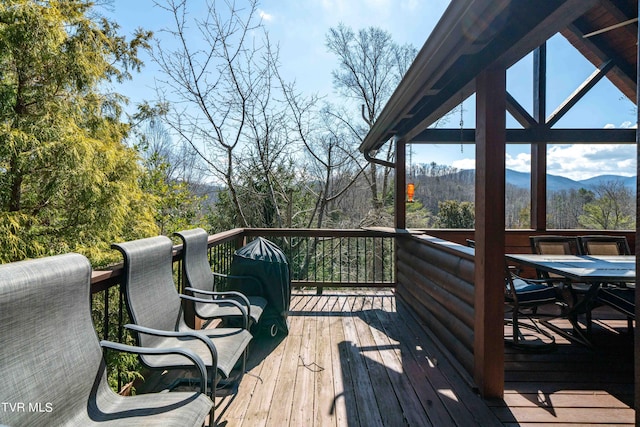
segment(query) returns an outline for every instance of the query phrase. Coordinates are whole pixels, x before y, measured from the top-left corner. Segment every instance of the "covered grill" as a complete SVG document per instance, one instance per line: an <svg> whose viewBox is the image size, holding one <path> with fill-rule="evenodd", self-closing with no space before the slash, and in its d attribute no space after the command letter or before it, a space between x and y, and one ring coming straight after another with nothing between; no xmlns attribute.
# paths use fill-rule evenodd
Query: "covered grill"
<svg viewBox="0 0 640 427"><path fill-rule="evenodd" d="M261 296L266 299L268 303L260 321L262 330L267 330L273 337L279 330L288 333L288 325L287 321L290 304L291 286L289 263L284 253L277 245L266 239L259 237L235 251L229 272L233 276L252 276L261 282ZM236 290L250 294L256 290L242 289L242 281L234 281Z"/></svg>

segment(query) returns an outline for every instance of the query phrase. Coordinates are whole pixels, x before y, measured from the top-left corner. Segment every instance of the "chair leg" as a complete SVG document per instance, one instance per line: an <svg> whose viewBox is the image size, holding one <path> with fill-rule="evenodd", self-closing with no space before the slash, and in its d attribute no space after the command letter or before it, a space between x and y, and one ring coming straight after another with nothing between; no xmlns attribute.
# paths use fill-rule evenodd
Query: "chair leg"
<svg viewBox="0 0 640 427"><path fill-rule="evenodd" d="M518 319L517 312L514 308L514 311L512 315L512 325L513 341L515 345L518 345L519 337L520 333L519 328L519 324Z"/></svg>
<svg viewBox="0 0 640 427"><path fill-rule="evenodd" d="M210 398L212 402L212 406L210 410L209 421L209 427L215 427L215 409L216 401L217 377L217 369L212 372L210 390Z"/></svg>
<svg viewBox="0 0 640 427"><path fill-rule="evenodd" d="M507 344L511 344L515 348L537 352L542 352L553 351L555 348L555 338L552 333L542 329L535 320L527 316L531 321L532 325L526 324L520 325L518 316L521 314L517 309L519 308L514 306L514 310L512 313L512 319L511 321L513 334L512 343L506 342ZM550 342L534 343L529 343L524 339L520 340L520 331L521 327L534 331L548 338Z"/></svg>

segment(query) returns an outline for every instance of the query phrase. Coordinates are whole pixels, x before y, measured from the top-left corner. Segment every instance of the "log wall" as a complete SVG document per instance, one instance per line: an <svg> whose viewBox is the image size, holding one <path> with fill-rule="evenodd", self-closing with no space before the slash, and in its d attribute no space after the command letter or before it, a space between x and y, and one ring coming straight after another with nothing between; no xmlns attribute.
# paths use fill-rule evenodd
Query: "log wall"
<svg viewBox="0 0 640 427"><path fill-rule="evenodd" d="M398 251L398 265L396 294L406 302L420 317L469 375L473 373L474 313L473 305L474 297L474 267L473 250L459 244L426 235L397 237Z"/></svg>

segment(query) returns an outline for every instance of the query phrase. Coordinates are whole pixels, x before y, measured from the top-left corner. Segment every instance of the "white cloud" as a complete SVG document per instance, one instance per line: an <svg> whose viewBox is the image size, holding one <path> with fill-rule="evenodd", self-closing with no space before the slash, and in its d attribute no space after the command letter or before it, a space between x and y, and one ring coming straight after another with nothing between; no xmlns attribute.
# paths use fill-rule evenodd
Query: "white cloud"
<svg viewBox="0 0 640 427"><path fill-rule="evenodd" d="M476 165L475 159L465 158L466 159L462 159L454 161L453 160L452 166L455 168L460 170L475 169Z"/></svg>
<svg viewBox="0 0 640 427"><path fill-rule="evenodd" d="M264 10L258 9L258 12L261 19L266 22L270 22L274 19L273 15L266 12Z"/></svg>
<svg viewBox="0 0 640 427"><path fill-rule="evenodd" d="M606 124L604 127L606 129L622 128L627 129L633 129L637 128L637 124L635 124L630 121L625 121L620 124L620 126L617 126L611 123Z"/></svg>
<svg viewBox="0 0 640 427"><path fill-rule="evenodd" d="M550 147L548 151L547 164L548 173L567 177L578 180L585 179L595 176L611 174L633 176L636 172L636 146L631 144L621 144L591 145L576 144L574 145L555 145Z"/></svg>
<svg viewBox="0 0 640 427"><path fill-rule="evenodd" d="M636 145L624 144L590 145L574 144L576 145L549 145L547 160L547 169L549 174L563 176L576 180L586 179L594 176L612 174L628 176L633 176L636 172ZM531 173L531 153L520 153L513 155L507 153L505 159L506 168L521 172ZM452 161L451 165L459 170L476 168L475 159L471 158L466 158Z"/></svg>
<svg viewBox="0 0 640 427"><path fill-rule="evenodd" d="M517 157L512 157L508 152L506 155L505 162L506 168L521 172L530 172L531 156L529 153L520 153L515 156Z"/></svg>
<svg viewBox="0 0 640 427"><path fill-rule="evenodd" d="M411 11L418 10L421 3L417 0L409 0L401 3L401 7L406 10Z"/></svg>

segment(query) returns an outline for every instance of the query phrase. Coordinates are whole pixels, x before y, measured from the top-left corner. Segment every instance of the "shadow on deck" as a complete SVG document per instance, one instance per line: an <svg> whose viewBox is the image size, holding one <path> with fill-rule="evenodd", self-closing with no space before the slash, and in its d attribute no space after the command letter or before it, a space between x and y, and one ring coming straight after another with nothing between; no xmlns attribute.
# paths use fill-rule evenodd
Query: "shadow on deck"
<svg viewBox="0 0 640 427"><path fill-rule="evenodd" d="M592 350L568 341L562 337L556 335L557 351L548 354L523 353L507 348L505 352L505 399L492 407L506 425L518 425L547 423L585 425L635 425L634 396L634 352L633 333L628 331L626 318L613 310L605 307L600 307L593 311L594 320L590 337L594 346ZM554 319L553 324L566 330L570 329L569 322Z"/></svg>
<svg viewBox="0 0 640 427"><path fill-rule="evenodd" d="M506 348L505 400L483 400L457 371L424 326L390 290L327 293L321 296L299 291L292 298L289 335L285 338L256 338L252 345L246 373L236 393L218 398L216 402L216 423L225 426L402 426L442 426L564 424L594 425L603 424L634 425L633 394L633 339L626 332L626 320L608 312L595 311L594 338L598 349L593 351L558 338L558 351L536 355Z"/></svg>

